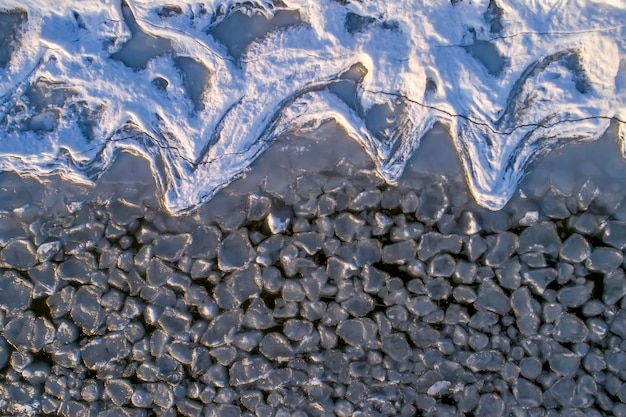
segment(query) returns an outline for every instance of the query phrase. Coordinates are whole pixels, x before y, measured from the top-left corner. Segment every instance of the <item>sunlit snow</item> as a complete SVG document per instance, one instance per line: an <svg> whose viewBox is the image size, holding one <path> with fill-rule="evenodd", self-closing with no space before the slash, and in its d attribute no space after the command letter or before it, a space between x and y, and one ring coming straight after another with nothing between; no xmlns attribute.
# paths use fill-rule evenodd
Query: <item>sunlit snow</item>
<svg viewBox="0 0 626 417"><path fill-rule="evenodd" d="M622 142L626 131L626 1L454 1L374 0L370 1L284 0L279 2L179 1L161 7L150 1L64 1L59 4L36 0L6 1L0 7L0 169L35 175L59 173L78 181L94 181L111 163L122 148L148 158L167 208L175 213L185 212L212 198L219 189L235 179L284 132L311 130L332 119L368 152L381 176L392 183L398 179L423 136L439 121L449 129L474 197L481 205L495 210L505 205L528 168L538 157L565 143L598 139L614 120Z"/></svg>

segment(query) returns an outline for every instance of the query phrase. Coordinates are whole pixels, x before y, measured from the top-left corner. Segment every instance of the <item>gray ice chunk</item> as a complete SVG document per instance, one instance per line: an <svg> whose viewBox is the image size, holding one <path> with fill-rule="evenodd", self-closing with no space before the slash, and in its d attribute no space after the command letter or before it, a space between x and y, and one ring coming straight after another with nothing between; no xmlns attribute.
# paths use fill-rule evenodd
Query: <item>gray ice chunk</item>
<svg viewBox="0 0 626 417"><path fill-rule="evenodd" d="M201 225L194 230L191 234L191 241L188 245L185 251L185 254L193 258L199 258L212 259L216 257L217 253L217 249L222 237L221 231L217 227L211 226Z"/></svg>
<svg viewBox="0 0 626 417"><path fill-rule="evenodd" d="M478 296L474 304L479 308L482 308L486 310L492 311L501 315L505 315L511 310L511 302L508 296L496 285L490 281L484 281L480 286L478 292Z"/></svg>
<svg viewBox="0 0 626 417"><path fill-rule="evenodd" d="M389 355L392 359L398 362L402 362L408 359L411 354L411 349L403 333L393 333L383 337L382 340L382 350L385 354Z"/></svg>
<svg viewBox="0 0 626 417"><path fill-rule="evenodd" d="M107 379L105 382L105 393L115 405L120 406L124 405L129 402L133 393L133 388L130 382L125 379L120 379L114 378L112 379Z"/></svg>
<svg viewBox="0 0 626 417"><path fill-rule="evenodd" d="M349 319L342 322L337 326L337 335L350 345L358 347L364 347L371 346L376 339L377 329L375 322L368 318L358 318L356 319Z"/></svg>
<svg viewBox="0 0 626 417"><path fill-rule="evenodd" d="M349 203L349 209L355 211L362 211L366 209L371 209L375 208L380 204L381 198L381 192L377 189L369 190L363 191L355 196Z"/></svg>
<svg viewBox="0 0 626 417"><path fill-rule="evenodd" d="M478 406L476 410L476 417L486 417L499 416L504 414L505 404L501 397L496 394L491 393L487 394L482 394L479 401Z"/></svg>
<svg viewBox="0 0 626 417"><path fill-rule="evenodd" d="M438 222L449 206L449 202L443 186L440 182L432 185L428 185L420 195L418 207L416 214L418 220L430 226L431 226Z"/></svg>
<svg viewBox="0 0 626 417"><path fill-rule="evenodd" d="M601 247L597 247L592 252L585 262L585 266L592 271L599 272L607 274L622 264L623 260L623 255L621 251L613 248Z"/></svg>
<svg viewBox="0 0 626 417"><path fill-rule="evenodd" d="M396 263L401 264L415 258L417 247L416 243L412 240L407 240L409 241L400 242L383 246L382 254L382 258L383 262L388 263Z"/></svg>
<svg viewBox="0 0 626 417"><path fill-rule="evenodd" d="M130 355L131 351L131 347L125 336L121 333L110 333L103 337L92 339L86 345L81 348L81 357L85 365L89 369L98 370L110 365L114 362L121 361Z"/></svg>
<svg viewBox="0 0 626 417"><path fill-rule="evenodd" d="M271 201L268 197L260 195L255 194L251 194L248 198L248 212L247 216L249 221L260 221L266 218L270 212L272 207Z"/></svg>
<svg viewBox="0 0 626 417"><path fill-rule="evenodd" d="M438 277L450 277L455 271L455 260L451 255L447 254L438 254L429 261L428 271L431 276Z"/></svg>
<svg viewBox="0 0 626 417"><path fill-rule="evenodd" d="M559 255L562 260L572 263L582 262L590 256L591 252L590 246L586 239L581 235L575 232L566 239L561 248Z"/></svg>
<svg viewBox="0 0 626 417"><path fill-rule="evenodd" d="M45 262L51 260L60 251L61 247L61 242L57 240L58 241L53 241L44 243L40 245L37 249L37 260L40 262Z"/></svg>
<svg viewBox="0 0 626 417"><path fill-rule="evenodd" d="M95 286L81 286L76 292L74 299L74 303L71 309L71 316L74 323L80 327L83 332L89 335L96 333L100 326L104 324L106 317L105 312L100 305L100 298L101 292Z"/></svg>
<svg viewBox="0 0 626 417"><path fill-rule="evenodd" d="M539 252L554 256L558 254L561 247L561 242L554 224L550 222L542 222L527 228L519 235L519 242L518 253L522 254L529 252Z"/></svg>
<svg viewBox="0 0 626 417"><path fill-rule="evenodd" d="M72 256L61 264L58 269L59 277L63 280L77 282L81 284L86 284L90 282L93 272L97 270L96 266L97 264L94 255L89 252L82 252Z"/></svg>
<svg viewBox="0 0 626 417"><path fill-rule="evenodd" d="M362 239L355 242L354 245L353 260L354 264L360 267L380 262L382 253L381 244L377 239Z"/></svg>
<svg viewBox="0 0 626 417"><path fill-rule="evenodd" d="M420 260L426 261L436 254L443 252L454 254L460 253L463 243L462 237L455 235L446 235L435 232L428 232L421 236L417 250L417 254Z"/></svg>
<svg viewBox="0 0 626 417"><path fill-rule="evenodd" d="M273 361L287 361L294 357L294 351L289 341L282 333L273 332L265 335L259 346L261 353L267 358Z"/></svg>
<svg viewBox="0 0 626 417"><path fill-rule="evenodd" d="M220 315L211 321L206 331L201 338L201 343L210 347L216 347L224 344L227 340L231 340L234 334L238 331L243 319L242 311L236 310L234 311L228 311Z"/></svg>
<svg viewBox="0 0 626 417"><path fill-rule="evenodd" d="M245 268L253 258L254 252L251 246L246 232L243 230L235 233L232 233L224 239L218 249L218 264L221 270L226 271L231 271Z"/></svg>
<svg viewBox="0 0 626 417"><path fill-rule="evenodd" d="M429 297L434 300L442 300L448 298L452 292L452 287L448 280L443 278L435 278L426 283L426 292Z"/></svg>
<svg viewBox="0 0 626 417"><path fill-rule="evenodd" d="M250 358L246 357L233 363L229 370L229 381L230 385L235 386L250 384L266 376L271 369L270 363L263 357L258 356Z"/></svg>
<svg viewBox="0 0 626 417"><path fill-rule="evenodd" d="M5 271L0 277L0 307L12 315L18 311L27 309L30 305L33 291L33 285L29 282L22 278L14 271Z"/></svg>
<svg viewBox="0 0 626 417"><path fill-rule="evenodd" d="M579 285L567 287L562 288L557 291L557 298L560 303L567 307L572 308L578 307L583 305L591 296L593 288L593 283L589 282L588 284L584 285Z"/></svg>
<svg viewBox="0 0 626 417"><path fill-rule="evenodd" d="M580 363L581 361L579 356L571 352L558 352L550 355L548 359L551 370L561 376L575 376L580 367Z"/></svg>
<svg viewBox="0 0 626 417"><path fill-rule="evenodd" d="M111 217L117 224L125 226L129 224L135 220L142 217L145 213L145 207L137 205L122 199L117 199L109 204L109 212Z"/></svg>
<svg viewBox="0 0 626 417"><path fill-rule="evenodd" d="M466 366L475 372L480 372L489 371L496 372L501 370L504 365L504 358L500 352L493 350L483 351L474 353L469 356L466 361Z"/></svg>
<svg viewBox="0 0 626 417"><path fill-rule="evenodd" d="M614 305L626 295L626 278L623 269L616 269L605 275L603 279L604 286L603 291L603 302L608 305Z"/></svg>
<svg viewBox="0 0 626 417"><path fill-rule="evenodd" d="M603 231L602 238L603 242L620 250L624 250L626 247L626 222L622 221L612 220L607 222Z"/></svg>
<svg viewBox="0 0 626 417"><path fill-rule="evenodd" d="M29 240L16 239L8 242L4 248L0 251L0 261L5 267L23 270L33 267L37 262L35 248Z"/></svg>
<svg viewBox="0 0 626 417"><path fill-rule="evenodd" d="M335 235L340 239L345 242L349 242L353 240L359 229L365 225L365 221L349 213L341 213L335 218L334 223L334 227Z"/></svg>
<svg viewBox="0 0 626 417"><path fill-rule="evenodd" d="M485 264L492 267L499 267L506 263L515 252L518 247L518 236L510 232L504 232L499 234L492 240L490 249L485 256Z"/></svg>
<svg viewBox="0 0 626 417"><path fill-rule="evenodd" d="M532 288L535 293L542 295L545 291L547 287L551 282L555 280L558 274L556 270L552 268L540 268L538 269L530 270L522 274L525 283Z"/></svg>
<svg viewBox="0 0 626 417"><path fill-rule="evenodd" d="M573 314L563 313L556 321L554 329L553 336L557 341L562 342L580 343L585 341L588 335L589 331L584 322Z"/></svg>
<svg viewBox="0 0 626 417"><path fill-rule="evenodd" d="M523 378L519 378L515 380L513 387L513 394L515 398L519 405L525 408L532 408L539 407L542 402L542 392L540 388Z"/></svg>
<svg viewBox="0 0 626 417"><path fill-rule="evenodd" d="M182 234L161 234L153 242L154 255L157 257L166 261L175 262L180 258L191 240L191 235L184 233Z"/></svg>

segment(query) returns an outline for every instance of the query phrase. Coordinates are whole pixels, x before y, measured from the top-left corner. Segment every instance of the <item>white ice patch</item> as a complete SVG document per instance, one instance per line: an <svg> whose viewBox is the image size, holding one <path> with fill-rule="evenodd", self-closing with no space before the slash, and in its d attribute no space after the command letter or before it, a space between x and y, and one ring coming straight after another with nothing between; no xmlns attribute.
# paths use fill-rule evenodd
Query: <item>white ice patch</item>
<svg viewBox="0 0 626 417"><path fill-rule="evenodd" d="M474 197L483 206L497 210L507 202L530 165L543 154L568 142L597 139L614 119L626 114L626 28L626 1L538 1L519 3L502 0L455 1L377 0L368 1L298 0L237 2L230 0L199 2L179 0L162 7L149 0L65 1L52 6L41 0L7 0L0 7L0 169L35 175L59 172L77 180L95 180L111 163L121 148L147 156L167 207L174 213L183 213L206 201L243 172L282 132L314 128L333 118L367 151L382 176L390 182L397 180L425 134L438 122L448 125Z"/></svg>

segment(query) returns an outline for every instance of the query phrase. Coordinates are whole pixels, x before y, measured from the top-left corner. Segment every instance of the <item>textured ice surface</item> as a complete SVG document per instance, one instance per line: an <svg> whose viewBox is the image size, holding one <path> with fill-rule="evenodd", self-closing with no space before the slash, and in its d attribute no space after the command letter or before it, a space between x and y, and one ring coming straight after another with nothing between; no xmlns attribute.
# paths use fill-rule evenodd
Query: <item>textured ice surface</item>
<svg viewBox="0 0 626 417"><path fill-rule="evenodd" d="M597 139L615 118L618 138L624 139L626 88L625 28L626 4L622 1L527 2L522 5L501 1L412 2L407 0L358 2L301 0L237 2L228 0L200 3L184 0L163 8L145 0L92 2L69 1L53 7L36 0L9 0L0 5L0 168L35 175L57 173L85 182L95 180L112 162L121 148L147 157L166 206L171 212L182 213L212 198L220 188L237 178L284 131L315 129L324 121L335 120L369 155L381 177L396 182L424 135L439 121L448 127L474 197L481 205L493 209L504 207L529 166L541 155L568 142ZM435 222L445 202L431 206L420 204L419 214ZM563 176L551 182L565 193L572 192ZM358 206L375 197L365 195L351 203Z"/></svg>

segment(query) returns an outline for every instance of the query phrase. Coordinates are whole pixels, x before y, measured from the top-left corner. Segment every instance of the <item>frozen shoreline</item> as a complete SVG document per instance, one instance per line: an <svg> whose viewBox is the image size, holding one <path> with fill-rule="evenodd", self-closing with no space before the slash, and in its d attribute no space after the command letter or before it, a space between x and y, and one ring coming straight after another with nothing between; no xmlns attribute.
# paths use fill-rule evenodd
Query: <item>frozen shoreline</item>
<svg viewBox="0 0 626 417"><path fill-rule="evenodd" d="M380 175L390 182L397 181L422 138L438 121L449 128L473 196L484 208L499 209L510 199L528 166L542 155L568 143L595 140L616 120L623 121L626 87L624 31L625 3L616 1L558 3L536 2L519 7L506 2L482 1L413 5L406 1L357 3L286 1L284 8L265 1L242 5L232 2L212 2L203 7L184 0L169 8L152 6L150 2L107 3L67 2L53 10L35 1L5 3L1 14L0 85L0 168L36 176L56 172L80 181L94 181L109 165L120 148L142 154L149 160L165 206L173 213L185 213L211 198L252 164L284 132L314 129L328 120L334 120L368 153ZM232 29L244 25L251 30L245 36ZM621 144L625 125L616 121Z"/></svg>

